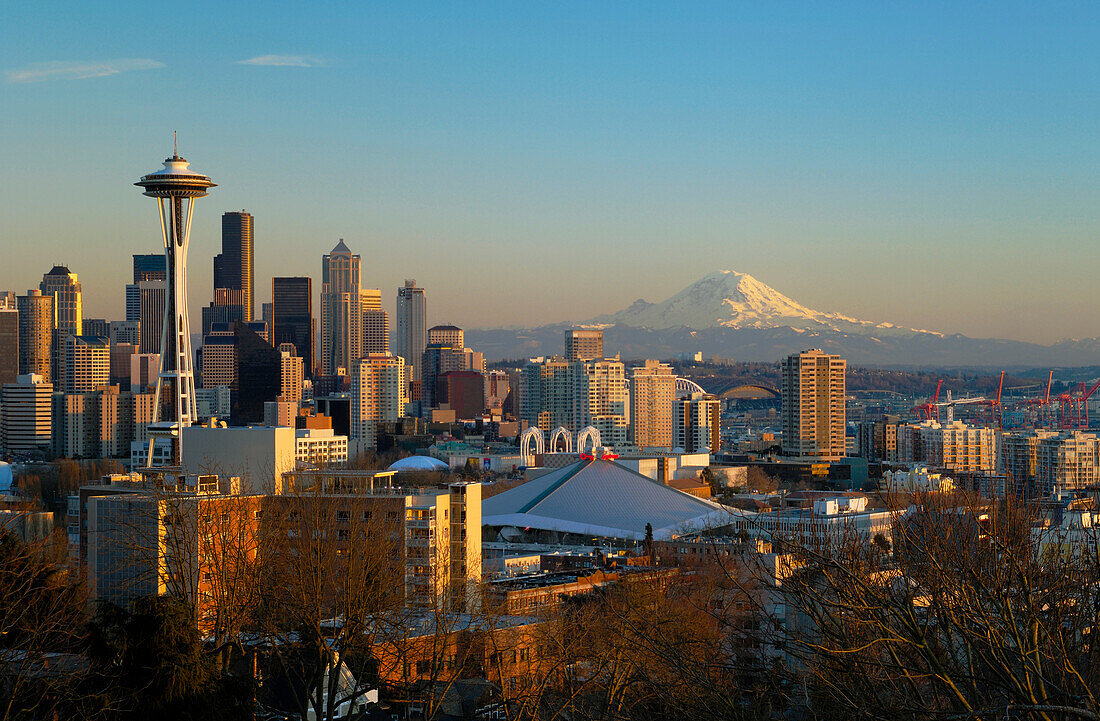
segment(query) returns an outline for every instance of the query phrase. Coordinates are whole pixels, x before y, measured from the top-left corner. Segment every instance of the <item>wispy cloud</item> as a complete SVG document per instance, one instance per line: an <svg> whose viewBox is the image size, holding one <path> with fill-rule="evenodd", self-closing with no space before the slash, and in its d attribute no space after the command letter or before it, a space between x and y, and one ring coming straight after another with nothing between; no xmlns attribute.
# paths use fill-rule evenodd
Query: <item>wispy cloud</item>
<svg viewBox="0 0 1100 721"><path fill-rule="evenodd" d="M259 66L292 67L318 67L325 64L324 60L315 56L305 55L280 55L271 54L258 56L243 60L237 61L240 64Z"/></svg>
<svg viewBox="0 0 1100 721"><path fill-rule="evenodd" d="M33 64L23 68L6 71L5 75L8 82L17 83L37 82L51 80L75 80L104 77L131 71L156 69L164 67L164 63L146 58L122 58L99 61L86 61L82 62L56 61Z"/></svg>

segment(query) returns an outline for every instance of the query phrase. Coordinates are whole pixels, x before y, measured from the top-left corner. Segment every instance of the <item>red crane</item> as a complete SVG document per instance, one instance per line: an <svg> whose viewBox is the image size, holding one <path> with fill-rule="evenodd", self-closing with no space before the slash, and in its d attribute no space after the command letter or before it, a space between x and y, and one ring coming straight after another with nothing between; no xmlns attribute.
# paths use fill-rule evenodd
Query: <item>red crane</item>
<svg viewBox="0 0 1100 721"><path fill-rule="evenodd" d="M1062 427L1083 430L1088 430L1089 426L1088 407L1088 400L1100 387L1100 380L1097 380L1090 388L1086 388L1084 382L1080 383L1078 393L1069 398L1069 417Z"/></svg>
<svg viewBox="0 0 1100 721"><path fill-rule="evenodd" d="M1025 403L1028 409L1028 415L1031 416L1031 424L1038 428L1045 428L1052 424L1050 408L1051 404L1050 393L1053 375L1053 370L1051 370L1049 375L1045 393L1043 398L1035 398L1026 400ZM1057 400L1063 401L1063 419L1065 411L1065 403L1060 396Z"/></svg>
<svg viewBox="0 0 1100 721"><path fill-rule="evenodd" d="M935 420L939 421L939 408L937 404L941 388L943 383L943 379L939 379L935 392L928 402L915 406L910 410L917 412L919 420L931 420L935 415Z"/></svg>
<svg viewBox="0 0 1100 721"><path fill-rule="evenodd" d="M998 389L995 398L982 401L983 408L983 417L988 413L988 417L984 419L988 426L1000 428L1003 424L1003 415L1001 405L1001 399L1005 373L1002 369L1000 376Z"/></svg>

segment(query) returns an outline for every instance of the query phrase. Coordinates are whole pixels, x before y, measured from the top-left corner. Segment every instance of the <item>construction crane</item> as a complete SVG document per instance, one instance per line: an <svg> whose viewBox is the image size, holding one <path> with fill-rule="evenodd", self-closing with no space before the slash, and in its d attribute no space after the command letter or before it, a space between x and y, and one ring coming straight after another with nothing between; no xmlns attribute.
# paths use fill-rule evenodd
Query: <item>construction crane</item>
<svg viewBox="0 0 1100 721"><path fill-rule="evenodd" d="M983 397L969 397L958 399L952 399L952 392L948 390L945 402L939 402L934 404L937 409L937 421L939 417L938 409L942 407L947 408L947 414L946 423L951 424L954 420L954 408L958 405L983 404L991 402Z"/></svg>
<svg viewBox="0 0 1100 721"><path fill-rule="evenodd" d="M1091 397L1100 387L1100 380L1098 380L1088 389L1083 382L1079 384L1079 388L1076 394L1068 396L1068 417L1063 420L1063 428L1078 430L1088 430L1089 426L1088 407L1088 401Z"/></svg>
<svg viewBox="0 0 1100 721"><path fill-rule="evenodd" d="M992 427L1001 428L1003 424L1003 416L1001 402L1005 371L1002 369L995 399L985 400L982 405L986 407L982 414L987 426Z"/></svg>
<svg viewBox="0 0 1100 721"><path fill-rule="evenodd" d="M914 406L911 410L917 413L920 420L932 420L934 414L936 421L939 421L939 416L938 401L941 388L943 383L943 379L939 379L935 392L931 398L925 403Z"/></svg>
<svg viewBox="0 0 1100 721"><path fill-rule="evenodd" d="M1031 398L1024 401L1027 414L1032 425L1038 428L1045 428L1052 424L1052 420L1050 391L1052 386L1053 370L1051 370L1048 379L1044 396L1040 398ZM1062 404L1061 415L1063 422L1066 416L1066 411L1065 407L1068 399L1063 398L1066 394L1055 399Z"/></svg>

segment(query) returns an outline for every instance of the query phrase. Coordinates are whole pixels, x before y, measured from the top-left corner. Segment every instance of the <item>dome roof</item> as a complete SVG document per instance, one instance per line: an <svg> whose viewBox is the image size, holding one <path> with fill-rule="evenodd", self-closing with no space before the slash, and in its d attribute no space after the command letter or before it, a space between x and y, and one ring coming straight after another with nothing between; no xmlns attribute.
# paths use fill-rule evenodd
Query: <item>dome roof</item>
<svg viewBox="0 0 1100 721"><path fill-rule="evenodd" d="M444 462L438 459L426 456L411 456L399 460L390 465L387 470L402 472L403 471L444 471L449 469L449 466Z"/></svg>
<svg viewBox="0 0 1100 721"><path fill-rule="evenodd" d="M8 463L0 462L0 494L7 493L11 493L13 490L13 475L12 468Z"/></svg>

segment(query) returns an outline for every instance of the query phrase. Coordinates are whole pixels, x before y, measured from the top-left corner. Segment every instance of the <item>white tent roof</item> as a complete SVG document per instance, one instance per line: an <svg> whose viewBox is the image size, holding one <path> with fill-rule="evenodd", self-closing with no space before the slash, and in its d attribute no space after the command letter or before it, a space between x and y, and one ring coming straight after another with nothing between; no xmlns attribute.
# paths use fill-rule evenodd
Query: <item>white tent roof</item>
<svg viewBox="0 0 1100 721"><path fill-rule="evenodd" d="M655 537L666 537L689 529L726 524L732 516L740 516L742 512L681 492L608 460L597 459L575 463L483 501L483 524L549 530L586 535L625 538L644 538L646 523L652 524Z"/></svg>

